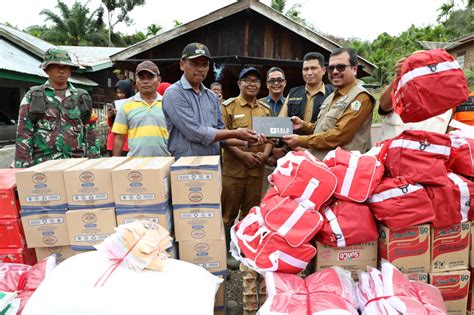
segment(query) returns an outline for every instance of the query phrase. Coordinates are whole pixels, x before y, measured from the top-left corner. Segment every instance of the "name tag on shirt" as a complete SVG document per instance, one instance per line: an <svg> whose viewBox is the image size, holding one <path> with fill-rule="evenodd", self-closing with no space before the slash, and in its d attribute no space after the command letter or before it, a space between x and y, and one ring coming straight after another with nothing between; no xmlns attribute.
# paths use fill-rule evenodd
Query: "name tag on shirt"
<svg viewBox="0 0 474 315"><path fill-rule="evenodd" d="M234 118L234 119L241 118L245 117L245 114L237 114L239 115L235 115Z"/></svg>

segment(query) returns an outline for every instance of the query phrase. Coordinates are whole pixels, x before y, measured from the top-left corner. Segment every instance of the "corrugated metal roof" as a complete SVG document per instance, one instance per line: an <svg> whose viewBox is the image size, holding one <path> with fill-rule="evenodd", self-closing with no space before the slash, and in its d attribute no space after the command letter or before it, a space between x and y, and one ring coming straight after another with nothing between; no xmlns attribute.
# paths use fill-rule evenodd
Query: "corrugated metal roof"
<svg viewBox="0 0 474 315"><path fill-rule="evenodd" d="M50 48L54 48L55 46L43 40L31 35L16 29L12 28L0 23L0 35L2 35L8 39L15 42L22 47L30 51L34 54L42 58L43 58L45 52Z"/></svg>
<svg viewBox="0 0 474 315"><path fill-rule="evenodd" d="M43 60L27 52L8 41L0 37L0 69L26 74L47 78L48 78L47 74L39 67ZM68 80L74 84L80 84L90 86L97 86L98 84L91 80L79 74L75 74Z"/></svg>
<svg viewBox="0 0 474 315"><path fill-rule="evenodd" d="M457 42L441 42L423 41L418 41L418 42L424 49L428 49L428 50L441 48L448 49L457 44Z"/></svg>
<svg viewBox="0 0 474 315"><path fill-rule="evenodd" d="M110 63L111 66L112 63L109 57L114 54L119 52L125 48L107 47L78 46L58 46L61 48L66 50L75 58L76 58L75 62L85 67L92 67L106 63Z"/></svg>

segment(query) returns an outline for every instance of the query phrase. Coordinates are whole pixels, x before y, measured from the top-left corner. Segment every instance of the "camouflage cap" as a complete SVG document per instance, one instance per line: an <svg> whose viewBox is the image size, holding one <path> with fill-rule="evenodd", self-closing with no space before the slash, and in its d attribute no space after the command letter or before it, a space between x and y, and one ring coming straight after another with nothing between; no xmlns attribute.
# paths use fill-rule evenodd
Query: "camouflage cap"
<svg viewBox="0 0 474 315"><path fill-rule="evenodd" d="M51 48L46 51L44 58L44 62L40 66L43 70L47 68L50 64L54 64L65 65L69 66L75 70L79 68L79 66L78 65L73 63L69 54L66 50L55 48Z"/></svg>

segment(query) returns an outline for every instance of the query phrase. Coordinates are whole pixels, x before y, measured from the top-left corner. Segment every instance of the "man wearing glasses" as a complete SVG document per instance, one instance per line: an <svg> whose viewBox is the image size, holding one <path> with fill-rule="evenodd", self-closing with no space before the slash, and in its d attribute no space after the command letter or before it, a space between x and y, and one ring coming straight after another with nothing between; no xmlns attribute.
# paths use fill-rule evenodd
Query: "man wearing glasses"
<svg viewBox="0 0 474 315"><path fill-rule="evenodd" d="M163 98L163 108L169 133L168 148L172 155L177 159L183 156L195 156L220 155L220 141L235 138L252 143L258 142L258 138L254 131L244 128L239 128L231 130L224 130L224 125L221 114L221 108L218 98L215 93L205 87L202 83L206 77L212 60L208 48L200 43L191 43L184 48L180 62L180 68L183 73L181 79L168 88Z"/></svg>
<svg viewBox="0 0 474 315"><path fill-rule="evenodd" d="M291 89L289 92L285 102L278 116L281 117L288 117L297 116L302 120L314 123L318 116L320 107L325 99L334 89L334 87L330 85L325 85L322 80L323 77L326 72L324 56L317 52L311 52L304 55L303 62L302 75L305 82L305 86L299 86Z"/></svg>
<svg viewBox="0 0 474 315"><path fill-rule="evenodd" d="M260 202L264 170L264 165L271 152L272 147L272 143L265 143L260 145L251 147L245 146L229 146L227 143L224 147L223 158L222 180L223 184L222 196L223 218L226 231L227 241L229 241L229 232L240 209L243 218L253 206L257 206ZM240 93L238 97L229 99L222 104L222 115L226 129L231 130L236 130L240 128L247 128L252 129L252 117L267 116L271 116L270 108L264 103L259 101L257 97L261 87L262 75L256 68L250 67L241 70L238 83ZM230 262L234 261L228 256L228 262L229 268L235 267Z"/></svg>
<svg viewBox="0 0 474 315"><path fill-rule="evenodd" d="M284 141L291 147L300 146L310 148L318 159L323 159L328 152L340 146L346 150L357 150L363 153L370 149L371 145L370 133L373 108L376 100L356 79L358 65L356 52L352 49L344 48L339 48L332 52L327 69L332 83L336 89L322 104L316 123L307 122L296 116L292 117L294 129L301 130L304 135L294 135L284 136Z"/></svg>
<svg viewBox="0 0 474 315"><path fill-rule="evenodd" d="M277 67L271 67L267 72L266 79L266 83L269 95L259 100L267 104L270 108L272 112L272 116L278 116L279 113L285 101L285 97L283 96L284 90L286 86L286 78L284 72L281 68Z"/></svg>

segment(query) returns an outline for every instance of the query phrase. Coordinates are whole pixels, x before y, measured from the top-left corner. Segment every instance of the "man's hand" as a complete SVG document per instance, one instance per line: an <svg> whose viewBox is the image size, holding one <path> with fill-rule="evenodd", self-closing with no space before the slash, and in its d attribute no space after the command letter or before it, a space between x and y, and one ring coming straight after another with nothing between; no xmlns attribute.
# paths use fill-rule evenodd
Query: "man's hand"
<svg viewBox="0 0 474 315"><path fill-rule="evenodd" d="M255 131L245 128L239 128L235 130L236 132L236 138L251 143L251 144L256 143L259 141L259 137L257 136Z"/></svg>
<svg viewBox="0 0 474 315"><path fill-rule="evenodd" d="M261 160L258 158L257 154L250 152L242 152L241 158L245 165L250 168L253 168L261 166L262 164Z"/></svg>
<svg viewBox="0 0 474 315"><path fill-rule="evenodd" d="M117 109L111 106L110 105L107 109L107 114L108 118L115 117L117 113Z"/></svg>
<svg viewBox="0 0 474 315"><path fill-rule="evenodd" d="M268 154L267 156L264 152L257 152L256 155L258 159L259 159L262 164L265 164L268 158Z"/></svg>
<svg viewBox="0 0 474 315"><path fill-rule="evenodd" d="M297 116L293 116L292 115L291 120L293 124L293 129L296 130L297 130L303 127L303 125L304 121L300 118Z"/></svg>
<svg viewBox="0 0 474 315"><path fill-rule="evenodd" d="M405 57L401 58L397 61L395 65L395 69L393 70L395 70L396 76L400 76L402 68L402 66L404 62L407 58L408 57Z"/></svg>
<svg viewBox="0 0 474 315"><path fill-rule="evenodd" d="M285 148L273 148L272 151L272 156L276 159L278 159L286 155L287 151Z"/></svg>
<svg viewBox="0 0 474 315"><path fill-rule="evenodd" d="M299 142L298 140L299 136L297 135L287 135L283 136L283 141L291 147L295 147L299 146Z"/></svg>

